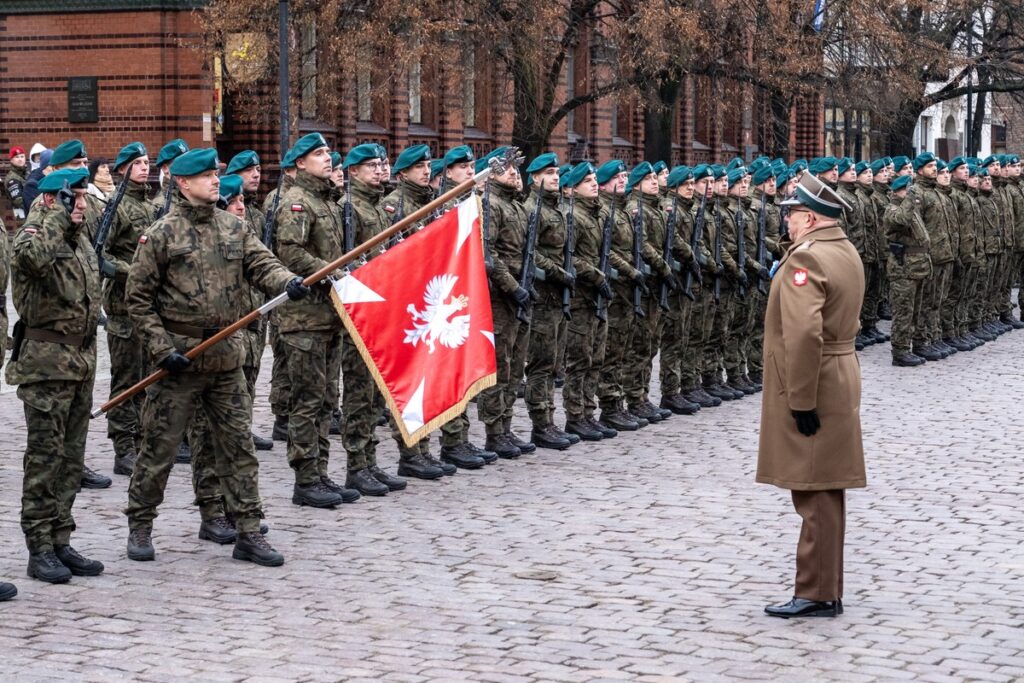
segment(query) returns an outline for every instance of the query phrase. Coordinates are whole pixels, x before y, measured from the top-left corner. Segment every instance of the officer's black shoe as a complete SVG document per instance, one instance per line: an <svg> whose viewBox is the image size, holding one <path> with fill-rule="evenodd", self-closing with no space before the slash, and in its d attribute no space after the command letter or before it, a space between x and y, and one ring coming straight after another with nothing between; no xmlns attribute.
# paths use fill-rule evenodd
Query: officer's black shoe
<svg viewBox="0 0 1024 683"><path fill-rule="evenodd" d="M358 490L343 487L335 482L328 476L321 476L320 481L328 490L341 495L343 503L352 503L360 499L361 496ZM267 533L265 531L261 533Z"/></svg>
<svg viewBox="0 0 1024 683"><path fill-rule="evenodd" d="M72 576L72 571L60 561L52 550L45 550L30 554L27 569L27 576L49 583L59 584L68 582Z"/></svg>
<svg viewBox="0 0 1024 683"><path fill-rule="evenodd" d="M459 468L466 469L479 469L485 465L485 461L480 457L471 453L465 448L465 444L460 443L454 446L442 446L440 456L442 461L447 462Z"/></svg>
<svg viewBox="0 0 1024 683"><path fill-rule="evenodd" d="M391 491L400 491L407 488L407 481L398 476L392 475L379 467L379 466L375 465L369 468L370 472L376 479L387 487Z"/></svg>
<svg viewBox="0 0 1024 683"><path fill-rule="evenodd" d="M98 473L85 466L83 466L80 482L81 488L86 489L104 489L112 486L112 480L104 475Z"/></svg>
<svg viewBox="0 0 1024 683"><path fill-rule="evenodd" d="M446 476L451 476L457 473L457 468L455 465L442 461L428 452L426 453L421 453L422 457L432 465L441 469L445 477Z"/></svg>
<svg viewBox="0 0 1024 683"><path fill-rule="evenodd" d="M252 433L252 437L254 449L258 451L265 451L273 449L273 440L262 437Z"/></svg>
<svg viewBox="0 0 1024 683"><path fill-rule="evenodd" d="M705 390L703 386L698 385L694 390L694 395L698 398L697 402L703 407L717 407L721 405L723 401L720 397L713 396Z"/></svg>
<svg viewBox="0 0 1024 683"><path fill-rule="evenodd" d="M633 420L621 410L605 410L601 412L600 423L606 427L620 432L637 430L641 427L637 422Z"/></svg>
<svg viewBox="0 0 1024 683"><path fill-rule="evenodd" d="M155 557L155 550L151 539L152 529L149 527L142 527L130 530L127 545L127 553L128 559L136 561L152 561Z"/></svg>
<svg viewBox="0 0 1024 683"><path fill-rule="evenodd" d="M178 451L175 458L175 464L188 464L191 460L191 450L189 444L183 441L179 445Z"/></svg>
<svg viewBox="0 0 1024 683"><path fill-rule="evenodd" d="M929 345L925 345L920 347L915 346L912 352L928 361L936 361L941 360L944 356Z"/></svg>
<svg viewBox="0 0 1024 683"><path fill-rule="evenodd" d="M467 441L464 446L468 452L479 457L484 460L485 464L490 464L494 462L498 459L498 455L494 451L480 448L471 442Z"/></svg>
<svg viewBox="0 0 1024 683"><path fill-rule="evenodd" d="M605 437L602 432L595 429L585 420L570 420L566 422L565 431L567 433L577 435L582 441L597 441L601 440Z"/></svg>
<svg viewBox="0 0 1024 683"><path fill-rule="evenodd" d="M915 354L908 351L901 352L894 352L892 359L892 365L902 367L915 367L925 363L925 359Z"/></svg>
<svg viewBox="0 0 1024 683"><path fill-rule="evenodd" d="M560 431L552 424L535 425L531 434L531 439L537 447L558 450L563 450L567 449L572 445L570 441L562 436Z"/></svg>
<svg viewBox="0 0 1024 683"><path fill-rule="evenodd" d="M284 557L269 544L263 535L257 532L239 533L232 554L234 559L252 562L258 565L272 567L284 565Z"/></svg>
<svg viewBox="0 0 1024 683"><path fill-rule="evenodd" d="M15 585L7 582L0 582L0 602L9 600L17 595L17 589Z"/></svg>
<svg viewBox="0 0 1024 683"><path fill-rule="evenodd" d="M618 434L617 430L601 423L593 415L585 417L585 420L592 429L600 433L604 439L613 438L619 435Z"/></svg>
<svg viewBox="0 0 1024 683"><path fill-rule="evenodd" d="M344 502L341 494L328 488L322 481L315 481L304 485L294 484L293 489L292 503L301 506L308 506L316 508L331 508Z"/></svg>
<svg viewBox="0 0 1024 683"><path fill-rule="evenodd" d="M341 412L336 410L332 414L331 422L329 430L329 435L342 435L341 423L342 417Z"/></svg>
<svg viewBox="0 0 1024 683"><path fill-rule="evenodd" d="M794 598L783 605L765 607L764 612L770 616L783 618L808 617L835 617L842 613L842 605L840 600L830 601L817 601L798 598Z"/></svg>
<svg viewBox="0 0 1024 683"><path fill-rule="evenodd" d="M387 495L390 490L388 486L379 480L369 468L366 468L355 471L349 471L346 480L344 487L357 490L361 495L378 497Z"/></svg>
<svg viewBox="0 0 1024 683"><path fill-rule="evenodd" d="M506 459L514 459L522 456L522 451L512 443L505 434L491 434L486 436L485 447L486 449L495 453L501 458Z"/></svg>
<svg viewBox="0 0 1024 683"><path fill-rule="evenodd" d="M134 450L130 450L120 454L115 453L113 472L115 475L130 476L134 469L138 456Z"/></svg>
<svg viewBox="0 0 1024 683"><path fill-rule="evenodd" d="M289 428L288 425L288 416L276 416L272 431L272 439L276 441L287 441Z"/></svg>
<svg viewBox="0 0 1024 683"><path fill-rule="evenodd" d="M719 399L722 401L729 401L736 400L737 396L735 391L717 383L704 386L704 391L711 396Z"/></svg>
<svg viewBox="0 0 1024 683"><path fill-rule="evenodd" d="M54 553L59 561L76 576L97 576L104 571L104 566L102 562L86 558L79 553L70 545L54 545Z"/></svg>
<svg viewBox="0 0 1024 683"><path fill-rule="evenodd" d="M513 431L510 429L505 433L510 443L519 449L522 454L528 454L536 451L536 445L531 441L524 440Z"/></svg>
<svg viewBox="0 0 1024 683"><path fill-rule="evenodd" d="M208 540L221 545L235 542L237 535L235 527L231 525L225 517L219 517L202 521L197 537L201 540Z"/></svg>
<svg viewBox="0 0 1024 683"><path fill-rule="evenodd" d="M694 414L700 410L700 405L689 401L682 394L673 394L675 395L663 396L660 403L661 408L667 409L671 411L675 414L684 415L690 415Z"/></svg>
<svg viewBox="0 0 1024 683"><path fill-rule="evenodd" d="M444 471L439 467L432 464L418 452L401 458L397 468L397 474L402 477L407 477L425 480L436 480L445 476Z"/></svg>

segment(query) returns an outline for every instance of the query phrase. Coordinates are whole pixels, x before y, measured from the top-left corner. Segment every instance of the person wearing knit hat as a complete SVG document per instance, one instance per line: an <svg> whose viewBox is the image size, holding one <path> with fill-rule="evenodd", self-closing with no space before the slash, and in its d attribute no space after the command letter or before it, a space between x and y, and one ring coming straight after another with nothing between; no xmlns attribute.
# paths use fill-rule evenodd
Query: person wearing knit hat
<svg viewBox="0 0 1024 683"><path fill-rule="evenodd" d="M24 148L15 145L9 150L10 169L4 178L3 185L4 192L10 202L15 221L16 228L26 216L24 200L24 188L28 175L27 158Z"/></svg>
<svg viewBox="0 0 1024 683"><path fill-rule="evenodd" d="M861 321L860 340L862 344L867 345L888 341L890 337L877 328L881 282L881 266L886 250L881 234L881 216L885 211L879 209L875 199L876 187L872 164L866 161L856 163L854 169L856 174L855 197L862 211L863 227L863 239L859 242L851 239L861 258L865 276L865 293L860 316ZM880 169L885 167L879 163Z"/></svg>

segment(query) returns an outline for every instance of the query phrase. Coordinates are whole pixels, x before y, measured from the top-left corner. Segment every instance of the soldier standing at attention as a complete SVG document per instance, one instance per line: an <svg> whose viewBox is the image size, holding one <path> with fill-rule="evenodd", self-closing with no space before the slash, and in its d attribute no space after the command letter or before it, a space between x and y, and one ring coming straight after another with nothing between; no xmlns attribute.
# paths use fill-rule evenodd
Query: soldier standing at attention
<svg viewBox="0 0 1024 683"><path fill-rule="evenodd" d="M0 220L0 237L4 237L0 242L0 288L5 293L9 283L10 249L6 229L1 218ZM0 366L2 366L5 356L8 328L8 323L6 307L6 295L0 295L0 323L2 327L0 331ZM0 601L9 600L17 595L17 589L12 583L0 582Z"/></svg>
<svg viewBox="0 0 1024 683"><path fill-rule="evenodd" d="M724 345L723 362L726 375L725 388L733 391L737 398L755 393L759 389L746 379L746 345L752 325L752 315L751 311L756 290L751 278L756 278L760 269L752 252L752 243L748 238L753 219L743 203L748 196L750 175L742 164L727 171L727 201L722 212L723 245L727 245L728 252L735 262L738 270L732 303L732 309ZM743 259L740 259L741 240L744 251Z"/></svg>
<svg viewBox="0 0 1024 683"><path fill-rule="evenodd" d="M855 345L864 290L863 268L857 250L850 244L837 222L845 207L839 195L810 174L801 180L796 197L783 203L790 207L789 230L793 242L782 259L769 294L764 341L765 380L756 481L790 490L794 507L803 520L796 556L796 573L793 599L784 604L765 608L765 613L775 617L834 616L842 613L845 516L845 489L866 486L860 416L861 380Z"/></svg>
<svg viewBox="0 0 1024 683"><path fill-rule="evenodd" d="M39 183L40 194L13 243L11 265L14 303L20 319L14 330L14 345L6 373L6 382L18 386L17 395L24 405L27 433L24 467L21 525L29 552L28 576L50 583L65 583L73 576L96 576L105 569L100 562L82 557L69 543L76 526L72 512L82 473L96 367L96 330L100 314L101 287L95 251L84 229L88 173L85 169L53 171Z"/></svg>
<svg viewBox="0 0 1024 683"><path fill-rule="evenodd" d="M24 204L24 186L27 180L27 161L25 151L22 147L16 146L11 148L9 152L10 168L4 179L4 190L11 204L16 226L25 219L27 208Z"/></svg>
<svg viewBox="0 0 1024 683"><path fill-rule="evenodd" d="M153 363L170 374L149 388L143 410L143 443L129 487L127 513L130 531L127 544L128 559L139 561L153 560L152 528L182 433L198 408L204 412L227 508L238 530L232 557L267 566L280 566L285 559L267 543L259 528L263 514L258 488L258 466L251 439L252 406L242 368L244 348L236 334L192 361L184 353L237 319L238 301L249 285L259 286L269 296L286 289L290 299L302 299L310 293L300 278L286 269L238 218L214 207L219 197L218 160L214 149L195 149L176 158L170 168L180 196L169 214L156 222L141 238L128 278L126 301L129 313Z"/></svg>
<svg viewBox="0 0 1024 683"><path fill-rule="evenodd" d="M284 441L288 440L288 402L291 391L285 359L286 350L281 346L276 325L272 319L267 321L268 336L273 355L271 374L271 388L269 400L275 420L272 430L272 439ZM261 211L267 216L273 207L275 197L280 193L285 193L294 185L297 172L294 159L290 155L290 149L281 160L281 170L280 187L271 191L264 200ZM271 245L276 243L276 235Z"/></svg>
<svg viewBox="0 0 1024 683"><path fill-rule="evenodd" d="M769 162L757 166L751 173L752 192L748 213L753 223L747 227L754 250L752 255L761 267L752 272L753 278L758 278L765 283L765 290L770 286L770 264L775 259L780 259L784 252L779 245L779 240L781 225L781 212L774 202L777 187L774 167ZM767 296L758 289L755 279L754 292L754 308L746 354L748 374L744 378L760 390L763 386L763 356L764 318L767 307ZM757 248L762 210L764 223L764 244L765 260L761 263Z"/></svg>
<svg viewBox="0 0 1024 683"><path fill-rule="evenodd" d="M921 309L924 304L925 282L931 276L930 239L917 208L920 198L908 196L908 191L912 178L906 175L897 177L890 185L892 193L891 201L883 217L885 235L890 252L886 266L889 278L893 319L892 324L892 365L912 368L925 363L925 358L916 354L912 347L912 342L917 335L915 328L920 318Z"/></svg>
<svg viewBox="0 0 1024 683"><path fill-rule="evenodd" d="M865 297L861 314L861 336L866 344L872 344L888 341L888 336L877 329L880 283L880 266L882 241L879 239L881 216L877 209L878 205L874 198L876 190L872 165L866 161L860 161L855 166L856 179L855 194L862 210L863 222L863 240L861 244L851 239L860 254L865 273Z"/></svg>

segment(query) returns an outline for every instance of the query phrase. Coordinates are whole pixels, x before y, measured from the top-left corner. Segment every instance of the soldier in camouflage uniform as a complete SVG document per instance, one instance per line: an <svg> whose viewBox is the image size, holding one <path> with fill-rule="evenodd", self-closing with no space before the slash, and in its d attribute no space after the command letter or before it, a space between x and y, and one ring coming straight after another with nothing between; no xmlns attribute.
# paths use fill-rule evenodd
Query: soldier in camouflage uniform
<svg viewBox="0 0 1024 683"><path fill-rule="evenodd" d="M1012 207L1015 261L1009 277L1010 283L1024 284L1021 276L1024 271L1024 184L1022 184L1022 167L1020 157L1015 154L1004 154L1006 190ZM1024 318L1024 285L1018 289L1019 317ZM1009 324L1017 329L1022 328L1021 319L1015 319L1008 313Z"/></svg>
<svg viewBox="0 0 1024 683"><path fill-rule="evenodd" d="M9 282L10 247L6 229L2 219L0 219L0 234L3 238L0 242L0 290L6 293ZM8 331L8 323L6 303L6 295L2 294L0 298L0 340L0 367L3 363ZM6 582L0 582L0 601L9 600L17 595L17 589L13 584Z"/></svg>
<svg viewBox="0 0 1024 683"><path fill-rule="evenodd" d="M979 185L977 197L979 209L978 217L980 222L979 233L984 235L984 244L986 259L986 276L980 286L979 307L982 311L980 328L994 339L1008 330L998 321L997 292L1000 270L1004 261L1003 256L1005 247L1002 218L995 192L988 164L978 167L977 174Z"/></svg>
<svg viewBox="0 0 1024 683"><path fill-rule="evenodd" d="M984 344L985 340L972 334L969 324L972 314L971 307L976 295L979 272L984 258L983 244L978 234L977 202L973 196L971 166L964 157L955 157L947 166L952 175L950 196L957 214L959 245L950 297L953 302L952 320L953 340L972 349ZM973 184L976 188L977 180L975 176Z"/></svg>
<svg viewBox="0 0 1024 683"><path fill-rule="evenodd" d="M951 347L947 347L937 338L938 318L942 306L944 293L948 291L956 245L951 243L950 222L956 219L951 205L947 206L940 198L936 180L937 172L937 159L933 154L926 152L916 156L913 162L915 170L915 180L908 192L908 197L916 202L920 200L917 209L928 233L932 272L925 282L920 317L915 323L914 353L928 360L940 360L957 351Z"/></svg>
<svg viewBox="0 0 1024 683"><path fill-rule="evenodd" d="M12 245L11 274L14 303L20 319L14 330L15 345L6 372L6 382L18 386L17 395L24 405L27 431L23 483L21 525L29 552L28 576L52 583L65 583L73 576L95 576L104 570L102 563L82 557L69 543L76 526L72 512L82 473L96 365L96 329L100 314L100 281L96 254L84 229L88 172L79 169L52 172L39 183L40 193Z"/></svg>
<svg viewBox="0 0 1024 683"><path fill-rule="evenodd" d="M269 400L275 420L272 430L272 440L288 441L288 401L291 391L285 358L285 348L281 345L276 325L272 319L267 322L269 343L273 354L271 373L271 388ZM294 184L296 175L295 161L287 152L281 161L280 187L271 191L264 200L261 210L266 218L274 209L276 195L287 192Z"/></svg>
<svg viewBox="0 0 1024 683"><path fill-rule="evenodd" d="M764 323L768 297L757 288L757 278L764 283L763 288L767 294L770 286L770 263L776 259L781 259L785 251L779 246L781 223L781 209L773 203L777 187L775 169L769 162L752 166L751 176L752 190L750 197L749 213L754 223L747 229L753 240L755 262L758 258L757 241L763 214L765 263L758 262L761 267L755 271L751 270L751 280L755 282L753 295L755 305L747 349L747 363L748 373L745 379L760 390L763 382L763 351Z"/></svg>
<svg viewBox="0 0 1024 683"><path fill-rule="evenodd" d="M955 324L957 300L953 293L960 287L958 281L962 271L959 261L961 230L958 211L952 195L951 174L945 162L939 158L937 162L937 173L936 180L939 199L946 221L952 259L948 267L948 280L941 295L941 308L932 316L932 334L944 348L951 348L958 352L972 350L973 346L955 339Z"/></svg>
<svg viewBox="0 0 1024 683"><path fill-rule="evenodd" d="M839 196L851 209L844 209L839 222L847 237L857 250L863 265L867 250L874 246L869 237L872 226L869 222L868 209L858 195L858 179L856 166L850 158L844 158L839 161L837 182L834 188ZM869 337L865 335L865 327L863 322L855 340L855 349L860 350L876 342L874 336Z"/></svg>
<svg viewBox="0 0 1024 683"><path fill-rule="evenodd" d="M723 244L728 244L728 250L739 270L731 304L732 308L723 354L723 363L726 375L725 388L733 390L738 397L755 393L758 389L746 376L747 344L753 325L753 318L760 306L756 303L756 291L752 283L761 267L756 261L754 241L750 237L755 222L753 216L744 204L748 196L750 176L745 167L737 166L727 172L728 198L722 209ZM743 240L744 258L740 259L740 240Z"/></svg>
<svg viewBox="0 0 1024 683"><path fill-rule="evenodd" d="M865 294L861 312L861 335L865 344L873 344L888 341L888 336L877 329L880 280L879 264L883 246L879 237L879 226L881 218L875 198L876 188L874 172L871 164L865 161L856 163L855 170L856 175L855 196L862 210L863 224L862 238L859 242L848 235L860 255L865 276Z"/></svg>
<svg viewBox="0 0 1024 683"><path fill-rule="evenodd" d="M891 184L891 201L883 217L884 231L890 250L886 266L889 276L891 302L893 315L891 344L892 348L892 364L897 366L912 367L923 364L926 359L913 352L912 345L917 334L915 330L924 301L925 285L932 272L929 234L921 219L920 208L921 197L907 194L912 177L905 175L893 180Z"/></svg>
<svg viewBox="0 0 1024 683"><path fill-rule="evenodd" d="M137 561L153 560L152 528L182 433L197 409L204 411L227 510L238 530L232 557L267 566L280 566L285 559L268 544L259 529L263 513L258 490L258 466L250 434L252 407L242 368L245 347L236 333L193 361L183 354L237 319L239 300L248 285L258 286L269 296L286 289L290 299L300 299L310 294L301 279L283 267L238 218L214 207L219 197L218 162L215 149L196 149L177 157L170 166L179 194L170 212L142 235L127 281L125 303L152 362L170 374L148 388L142 416L143 432L142 447L130 482L126 512L129 521L128 558Z"/></svg>
<svg viewBox="0 0 1024 683"><path fill-rule="evenodd" d="M1001 218L1004 249L994 298L994 305L998 318L997 322L1005 332L1023 327L1024 324L1012 317L1011 289L1016 273L1014 267L1019 255L1017 250L1024 250L1024 245L1018 247L1015 240L1016 220L1010 186L1011 171L1008 164L1004 167L1006 160L1005 155L1000 154L989 157L994 161L988 166L993 180L993 196L998 206ZM986 158L985 164L990 162Z"/></svg>

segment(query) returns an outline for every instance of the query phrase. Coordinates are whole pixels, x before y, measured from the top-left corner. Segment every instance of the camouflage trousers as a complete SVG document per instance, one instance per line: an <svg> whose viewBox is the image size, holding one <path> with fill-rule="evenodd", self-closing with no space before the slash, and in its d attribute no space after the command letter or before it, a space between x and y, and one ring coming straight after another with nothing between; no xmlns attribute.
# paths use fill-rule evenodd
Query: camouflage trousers
<svg viewBox="0 0 1024 683"><path fill-rule="evenodd" d="M1005 251L988 257L989 269L988 278L985 288L985 298L986 320L994 320L999 317L1001 310L1000 303L1001 283L1008 260L1008 255Z"/></svg>
<svg viewBox="0 0 1024 683"><path fill-rule="evenodd" d="M891 344L893 354L911 351L912 344L921 337L916 330L916 325L921 315L921 311L925 298L926 279L889 278L890 294L890 303L892 311L892 321Z"/></svg>
<svg viewBox="0 0 1024 683"><path fill-rule="evenodd" d="M561 298L554 295L554 287L544 287L541 292L540 300L535 303L532 310L530 338L526 367L526 387L525 400L531 421L536 428L552 423L554 408L554 384L560 347L565 341L566 323L561 307Z"/></svg>
<svg viewBox="0 0 1024 683"><path fill-rule="evenodd" d="M110 360L110 398L116 396L139 382L145 376L146 362L144 355L144 348L139 338L133 332L131 323L127 316L108 315L107 338ZM141 392L132 398L111 409L106 416L108 437L113 443L115 453L120 456L137 450L141 432L139 416L144 396Z"/></svg>
<svg viewBox="0 0 1024 683"><path fill-rule="evenodd" d="M379 442L375 430L380 412L379 392L373 378L356 345L347 332L342 332L341 366L342 370L342 409L345 419L342 425L343 444L347 454L347 468L350 473L376 465L376 447Z"/></svg>
<svg viewBox="0 0 1024 683"><path fill-rule="evenodd" d="M950 264L950 274L946 294L942 300L942 305L938 315L938 339L947 339L958 336L957 327L957 312L962 292L961 284L964 278L964 267L961 262L957 261Z"/></svg>
<svg viewBox="0 0 1024 683"><path fill-rule="evenodd" d="M968 331L972 331L980 326L984 320L984 308L983 304L984 286L988 279L988 264L986 256L982 256L978 265L972 267L970 271L970 278L963 308L960 314Z"/></svg>
<svg viewBox="0 0 1024 683"><path fill-rule="evenodd" d="M443 447L453 447L461 443L468 442L469 434L470 421L465 411L442 425L441 429L440 442Z"/></svg>
<svg viewBox="0 0 1024 683"><path fill-rule="evenodd" d="M691 306L691 312L686 332L688 338L684 351L680 372L680 392L688 392L697 387L701 382L705 348L707 341L706 333L708 332L707 320L714 316L714 304L710 290L694 282L692 289L696 299Z"/></svg>
<svg viewBox="0 0 1024 683"><path fill-rule="evenodd" d="M923 301L915 329L914 343L922 345L934 342L941 339L941 312L945 299L948 295L953 267L953 261L940 264L933 264L932 275L925 280Z"/></svg>
<svg viewBox="0 0 1024 683"><path fill-rule="evenodd" d="M608 323L606 349L603 361L599 366L597 392L599 406L604 411L613 411L621 408L625 397L624 376L627 371L627 358L631 352L634 334L637 333L637 319L634 313L631 297L626 291L631 291L632 287L616 286L614 290L614 298L608 303L607 310Z"/></svg>
<svg viewBox="0 0 1024 683"><path fill-rule="evenodd" d="M504 403L504 422L506 434L511 428L511 422L514 416L514 406L517 399L519 386L525 379L525 370L529 351L531 331L531 325L521 323L517 332L510 365L510 382L506 390L506 395Z"/></svg>
<svg viewBox="0 0 1024 683"><path fill-rule="evenodd" d="M572 318L567 325L565 348L565 381L562 391L563 405L568 422L593 416L597 405L597 393L598 375L605 353L608 327L607 323L598 319L594 309L594 296L588 291L585 295L580 291L573 301Z"/></svg>
<svg viewBox="0 0 1024 683"><path fill-rule="evenodd" d="M641 306L645 316L637 318L630 348L625 358L625 365L622 379L624 394L627 405L635 405L643 402L648 396L653 367L653 359L660 349L661 315L657 294L642 297ZM629 300L632 304L632 295Z"/></svg>
<svg viewBox="0 0 1024 683"><path fill-rule="evenodd" d="M187 372L165 378L148 388L142 412L143 438L138 460L131 478L126 513L131 528L151 527L163 498L167 482L183 432L199 410L206 417L201 431L207 435L205 451L213 453L212 473L221 488L225 510L234 520L238 531L245 533L258 531L263 512L258 489L258 467L251 436L252 405L243 371L241 367L231 371L204 373Z"/></svg>
<svg viewBox="0 0 1024 683"><path fill-rule="evenodd" d="M736 293L732 303L733 308L723 353L723 361L727 380L731 381L744 375L747 371L747 342L755 315L756 293L748 286L743 299Z"/></svg>
<svg viewBox="0 0 1024 683"><path fill-rule="evenodd" d="M977 295L977 285L979 277L984 270L977 265L959 264L958 268L954 273L953 288L950 296L955 302L953 325L954 332L953 336L962 336L975 327L971 323L976 314L974 308Z"/></svg>
<svg viewBox="0 0 1024 683"><path fill-rule="evenodd" d="M516 392L520 378L512 375L517 337L521 334L529 335L529 326L516 319L516 307L500 295L491 295L496 364L496 383L479 394L477 400L477 410L478 418L484 425L487 436L504 434L504 419L507 409L511 410L516 398Z"/></svg>
<svg viewBox="0 0 1024 683"><path fill-rule="evenodd" d="M722 374L725 364L725 352L734 314L735 303L733 291L722 286L720 294L720 298L717 304L712 301L712 308L713 314L708 316L705 322L706 328L706 339L703 369L703 383L707 385L720 383L722 379Z"/></svg>
<svg viewBox="0 0 1024 683"><path fill-rule="evenodd" d="M280 341L280 335L275 325L269 325L269 341L273 355L273 360L271 372L271 389L269 399L273 415L277 418L288 417L288 403L291 391L289 375L287 371L286 352Z"/></svg>
<svg viewBox="0 0 1024 683"><path fill-rule="evenodd" d="M875 326L879 320L878 311L881 298L881 277L882 265L876 261L864 261L863 266L865 278L865 292L860 316L862 328L866 329Z"/></svg>
<svg viewBox="0 0 1024 683"><path fill-rule="evenodd" d="M683 389L683 369L690 340L689 329L692 315L693 303L689 298L677 293L668 295L668 311L663 311L661 317L660 352L660 386L662 396L671 396L679 394Z"/></svg>
<svg viewBox="0 0 1024 683"><path fill-rule="evenodd" d="M27 432L27 440L23 463L23 480L21 526L30 552L52 549L54 545L67 545L76 526L71 512L80 485L92 398L93 379L80 382L62 380L29 383L18 386L17 395L23 403Z"/></svg>
<svg viewBox="0 0 1024 683"><path fill-rule="evenodd" d="M279 340L284 349L286 369L290 391L288 402L288 461L295 474L297 484L304 485L316 482L323 476L327 476L330 446L329 431L333 411L338 402L339 378L342 361L342 334L340 330L279 333Z"/></svg>
<svg viewBox="0 0 1024 683"><path fill-rule="evenodd" d="M767 306L768 296L759 292L755 288L752 292L753 299L750 308L749 332L745 349L747 372L759 376L763 374L763 356L764 322Z"/></svg>
<svg viewBox="0 0 1024 683"><path fill-rule="evenodd" d="M1024 252L1008 250L1004 254L1005 260L1001 275L997 297L998 304L997 309L997 314L1003 317L1011 315L1013 310L1012 293L1012 287L1020 270L1020 265L1024 256Z"/></svg>

